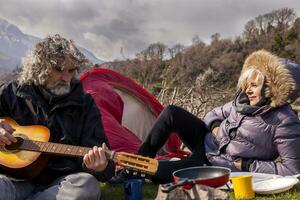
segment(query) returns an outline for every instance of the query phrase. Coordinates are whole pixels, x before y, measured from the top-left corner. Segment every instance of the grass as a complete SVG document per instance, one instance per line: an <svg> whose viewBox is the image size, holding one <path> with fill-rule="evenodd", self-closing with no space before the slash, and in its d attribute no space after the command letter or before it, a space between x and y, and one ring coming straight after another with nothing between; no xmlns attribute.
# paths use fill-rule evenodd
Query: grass
<svg viewBox="0 0 300 200"><path fill-rule="evenodd" d="M114 185L102 184L101 182L101 188L102 196L101 194L102 200L121 200L125 199L125 193L123 187L118 185ZM152 184L143 184L142 189L142 199L145 200L151 200L155 199L157 193L158 187L158 185Z"/></svg>
<svg viewBox="0 0 300 200"><path fill-rule="evenodd" d="M255 199L260 200L300 200L300 183L296 184L291 190L287 191L287 192L274 195L256 195ZM114 186L105 184L101 184L102 198L102 200L121 200L125 199L124 190L122 186ZM145 200L154 200L157 194L158 185L150 184L143 184L142 191L142 199ZM234 195L233 192L229 192L230 198L230 199L234 199Z"/></svg>

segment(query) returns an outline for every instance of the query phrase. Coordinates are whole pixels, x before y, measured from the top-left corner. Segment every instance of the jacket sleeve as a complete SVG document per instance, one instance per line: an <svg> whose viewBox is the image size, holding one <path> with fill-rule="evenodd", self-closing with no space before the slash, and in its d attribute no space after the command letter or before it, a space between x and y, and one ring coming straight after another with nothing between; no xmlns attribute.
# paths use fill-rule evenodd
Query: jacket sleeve
<svg viewBox="0 0 300 200"><path fill-rule="evenodd" d="M299 121L294 120L293 122L290 118L286 118L280 125L275 128L274 140L274 144L276 147L280 157L279 161L266 161L254 160L250 167L250 171L262 173L278 174L283 176L299 174L300 172L300 156L299 152L300 140L300 126Z"/></svg>
<svg viewBox="0 0 300 200"><path fill-rule="evenodd" d="M220 123L228 117L230 113L232 108L232 104L233 102L231 101L222 106L214 108L214 109L206 114L204 118L204 121L211 131L215 123Z"/></svg>
<svg viewBox="0 0 300 200"><path fill-rule="evenodd" d="M105 134L102 122L101 115L91 96L87 101L86 104L87 105L84 128L81 139L81 145L90 147L97 146L101 146L103 142L106 143L107 147L110 148L106 134ZM83 170L95 176L98 180L103 182L108 181L111 177L115 175L115 166L114 164L110 159L105 170L101 172L96 172L92 170L87 169L83 163Z"/></svg>
<svg viewBox="0 0 300 200"><path fill-rule="evenodd" d="M0 87L0 117L3 116L9 116L9 107L8 102L10 102L10 100L8 99L10 91L9 93L8 89L7 84L1 84Z"/></svg>
<svg viewBox="0 0 300 200"><path fill-rule="evenodd" d="M4 84L1 84L0 87L0 117L4 115L4 109L3 111L4 107L4 102L5 104L4 100L4 96L3 98L4 95L3 92L4 94Z"/></svg>

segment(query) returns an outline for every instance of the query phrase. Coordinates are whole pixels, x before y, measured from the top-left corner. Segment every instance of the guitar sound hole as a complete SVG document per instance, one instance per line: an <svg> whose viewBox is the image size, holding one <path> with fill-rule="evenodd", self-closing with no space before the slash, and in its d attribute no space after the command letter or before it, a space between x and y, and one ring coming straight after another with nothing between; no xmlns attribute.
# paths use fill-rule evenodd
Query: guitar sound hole
<svg viewBox="0 0 300 200"><path fill-rule="evenodd" d="M18 150L21 145L22 145L24 141L23 138L19 137L16 137L17 141L18 142L12 143L9 145L5 145L5 146L4 148L8 151L13 151Z"/></svg>

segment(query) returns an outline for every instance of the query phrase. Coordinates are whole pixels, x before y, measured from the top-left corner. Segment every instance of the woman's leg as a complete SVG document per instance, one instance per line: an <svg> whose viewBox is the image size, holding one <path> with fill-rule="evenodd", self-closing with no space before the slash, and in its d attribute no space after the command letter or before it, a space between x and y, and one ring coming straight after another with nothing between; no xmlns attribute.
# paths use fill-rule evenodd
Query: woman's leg
<svg viewBox="0 0 300 200"><path fill-rule="evenodd" d="M199 146L203 146L204 137L208 130L204 122L200 119L189 112L177 106L172 105L165 108L157 119L148 136L144 142L141 146L139 150L139 154L145 156L151 157L155 157L157 152L165 143L169 137L172 132L176 133L184 144L189 148L192 152L200 150Z"/></svg>
<svg viewBox="0 0 300 200"><path fill-rule="evenodd" d="M209 165L209 162L206 157L205 153L204 142L205 134L209 132L204 122L197 117L183 109L179 107L175 106L168 106L163 110L150 132L147 138L140 148L138 153L144 156L155 157L157 152L165 143L169 136L172 132L176 133L185 145L192 151L192 155L188 158L182 160L176 161L160 161L159 164L157 173L151 178L154 181L161 183L172 182L172 173L177 170L183 168L196 166L200 166L204 164Z"/></svg>

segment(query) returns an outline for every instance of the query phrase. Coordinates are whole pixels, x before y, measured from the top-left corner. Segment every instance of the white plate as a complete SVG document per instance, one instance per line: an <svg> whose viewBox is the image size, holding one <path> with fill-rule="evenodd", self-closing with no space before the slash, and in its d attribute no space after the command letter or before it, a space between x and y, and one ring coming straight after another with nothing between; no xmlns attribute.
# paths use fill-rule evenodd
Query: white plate
<svg viewBox="0 0 300 200"><path fill-rule="evenodd" d="M253 182L254 183L267 180L270 179L272 179L281 177L283 176L272 174L260 173L244 172L232 172L230 176L231 177L241 176L252 175L253 179L252 178Z"/></svg>
<svg viewBox="0 0 300 200"><path fill-rule="evenodd" d="M253 179L252 178L253 184L259 182L271 179L279 178L283 176L272 174L259 173L245 172L231 172L230 177L242 176L251 175L252 175ZM228 188L225 184L224 186L220 187L220 189L228 190ZM228 181L227 185L231 188L229 189L233 189L233 187L230 181L229 183Z"/></svg>
<svg viewBox="0 0 300 200"><path fill-rule="evenodd" d="M286 191L290 189L300 181L295 177L278 177L280 178L271 179L258 182L254 183L253 185L254 191L258 194L274 194Z"/></svg>

